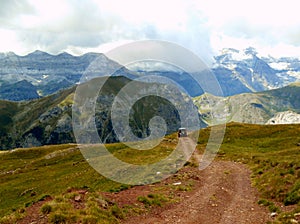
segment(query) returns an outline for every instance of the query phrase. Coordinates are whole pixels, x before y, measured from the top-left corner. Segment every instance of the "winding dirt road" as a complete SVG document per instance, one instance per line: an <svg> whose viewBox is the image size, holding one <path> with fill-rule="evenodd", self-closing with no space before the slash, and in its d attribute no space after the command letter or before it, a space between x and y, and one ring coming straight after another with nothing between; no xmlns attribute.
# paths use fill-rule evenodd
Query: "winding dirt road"
<svg viewBox="0 0 300 224"><path fill-rule="evenodd" d="M127 204L128 205L137 203L137 197L143 195L147 195L152 192L152 187L158 187L174 185L174 181L193 181L194 185L191 191L175 192L180 201L164 205L166 206L152 208L149 212L134 216L130 216L122 220L121 223L126 224L172 224L176 223L187 224L263 224L271 220L270 215L266 207L258 206L258 194L255 188L251 186L250 176L251 172L245 165L230 161L223 161L216 159L205 170L199 170L193 167L186 166L173 176L153 185L136 186L118 193L102 193L104 197L116 203L121 207ZM28 216L17 223L48 223L46 217L39 217L39 213L41 204L36 203L34 206L29 207L28 211ZM191 141L186 140L181 142L181 154L185 157L189 156L189 147L193 145ZM194 153L193 158L198 162L200 156ZM176 179L179 175L185 175L187 179Z"/></svg>
<svg viewBox="0 0 300 224"><path fill-rule="evenodd" d="M266 223L270 218L269 213L266 208L262 207L257 204L258 198L255 189L251 186L250 177L250 171L243 165L238 163L227 161L215 161L207 169L198 172L202 184L188 196L183 200L164 209L155 210L148 214L130 218L123 223L134 224L176 223L197 224L210 224L214 223L227 224L232 224L236 223L241 224L255 224Z"/></svg>

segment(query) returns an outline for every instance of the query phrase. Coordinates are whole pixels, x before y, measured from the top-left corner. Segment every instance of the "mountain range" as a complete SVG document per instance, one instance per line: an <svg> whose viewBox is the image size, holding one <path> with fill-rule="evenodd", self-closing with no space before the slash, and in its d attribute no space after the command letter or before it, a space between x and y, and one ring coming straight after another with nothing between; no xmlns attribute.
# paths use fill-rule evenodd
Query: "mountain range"
<svg viewBox="0 0 300 224"><path fill-rule="evenodd" d="M124 68L120 69L121 65L107 58L104 54L96 53L88 53L81 56L74 56L67 53L62 53L57 55L53 55L40 51L36 51L25 56L19 56L13 53L4 53L0 54L0 99L16 101L35 99L55 93L60 90L75 86L88 69L90 77L92 73L98 76L106 76L113 72L117 71L115 75L130 77L132 72ZM96 66L90 66L93 61Z"/></svg>
<svg viewBox="0 0 300 224"><path fill-rule="evenodd" d="M130 70L114 61L99 53L89 53L79 56L74 56L67 53L62 53L57 55L53 55L40 51L36 51L25 56L19 56L13 53L0 53L0 99L15 101L19 101L39 98L76 85L86 73L93 74L97 76L107 76L112 74L116 76L123 76L132 79L145 75L156 75L168 78L182 86L190 96L195 97L205 93L190 75L182 71L177 71L165 69L141 70ZM258 92L283 87L289 84L300 80L300 60L296 58L286 58L262 57L252 48L248 48L242 51L229 48L230 49L224 49L216 56L213 64L210 69L217 79L223 91L223 96L230 96L242 93ZM98 66L89 66L93 63Z"/></svg>
<svg viewBox="0 0 300 224"><path fill-rule="evenodd" d="M236 50L231 48L227 49L223 49L219 56L215 56L215 62L212 68L213 72L219 81L224 93L224 96L229 96L249 92L259 92L279 88L300 80L300 60L296 58L283 58L263 57L259 56L254 48L249 47L243 51Z"/></svg>
<svg viewBox="0 0 300 224"><path fill-rule="evenodd" d="M181 125L178 113L177 108L184 107L192 108L196 106L199 110L200 128L209 125L215 124L215 120L221 120L225 122L235 121L239 122L260 124L273 123L290 123L299 121L300 105L300 83L295 83L282 88L256 93L245 93L227 97L214 96L210 94L206 93L194 98L192 103L187 95L183 96L185 100L189 104L181 105L182 100L179 95L174 94L174 101L179 103L175 106L168 100L163 100L154 96L147 99L142 99L136 102L131 110L129 124L134 134L138 137L143 138L147 137L151 133L149 125L150 119L155 116L161 116L166 121L167 129L167 133L175 132ZM20 147L28 147L52 144L71 143L76 141L73 131L72 122L72 109L76 87L69 88L48 96L28 101L17 102L0 100L0 149L8 149ZM113 124L111 120L111 111L112 105L116 96L122 88L128 84L131 80L125 77L119 76L109 78L105 83L96 100L95 115L83 125L88 125L94 121L101 141L105 143L118 142L119 140L114 131ZM104 78L97 78L80 85L87 85L96 87L103 84ZM157 83L150 88L156 88L165 89L164 84ZM140 85L146 88L154 83L142 83L141 81ZM192 117L189 113L190 109L184 109L186 117ZM121 108L119 112L123 117L124 112ZM89 102L85 102L85 106L90 107Z"/></svg>
<svg viewBox="0 0 300 224"><path fill-rule="evenodd" d="M137 77L153 75L169 78L187 90L181 94L173 94L172 99L178 105L173 105L168 101L151 95L150 100L141 99L131 108L129 125L133 133L140 138L145 138L151 134L149 123L152 116L160 116L165 119L167 127L167 133L172 133L180 127L180 121L177 109L184 107L178 97L183 97L188 104L188 108L198 107L201 128L218 123L234 121L239 122L261 124L293 123L299 121L300 105L300 84L294 81L299 80L300 68L300 63L298 59L286 58L259 57L253 48L249 48L244 51L239 51L232 49L225 49L220 55L215 57L215 63L211 69L217 78L225 96L215 96L209 93L204 93L200 87L194 82L190 75L180 71L162 70L139 70L133 71L111 60L102 54L90 53L80 56L75 56L65 53L57 55L51 55L41 51L37 51L25 56L18 56L12 53L0 54L0 100L0 127L0 149L6 149L75 142L72 124L72 109L76 87L83 85L93 86L96 92L98 85L103 87L96 99L95 117L86 123L95 122L98 133L102 142L107 143L120 141L114 130L111 118L111 109L115 98L121 89ZM151 88L166 89L167 83L140 82L138 85L146 89L152 84ZM89 76L82 83L82 78L88 70ZM114 75L103 83L107 75ZM190 118L189 110L185 110L186 116ZM90 66L92 62L97 66ZM120 109L119 113L123 113Z"/></svg>

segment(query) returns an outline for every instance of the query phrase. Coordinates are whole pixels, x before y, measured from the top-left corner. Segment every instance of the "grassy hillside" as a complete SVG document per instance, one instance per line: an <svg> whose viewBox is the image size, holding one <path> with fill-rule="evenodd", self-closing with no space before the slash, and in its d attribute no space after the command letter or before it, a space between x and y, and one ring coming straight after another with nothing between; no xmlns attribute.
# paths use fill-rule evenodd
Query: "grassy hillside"
<svg viewBox="0 0 300 224"><path fill-rule="evenodd" d="M73 213L65 219L71 220L80 217L87 220L94 216L94 222L100 216L109 223L116 223L123 215L119 208L112 204L104 210L96 206L102 200L96 192L103 191L118 191L130 187L106 179L91 168L82 156L76 145L67 144L63 145L45 146L36 148L22 149L0 153L0 217L7 216L1 220L9 222L24 215L24 207L30 207L33 203L52 197L54 201L45 205L40 212L46 214L50 213L53 220L58 219L56 211L72 211L67 202L70 197L74 198L76 194L73 189L90 191L88 202L85 206L90 206L86 213L82 214ZM233 123L228 123L224 140L216 159L234 161L248 164L252 171L252 184L260 191L260 204L269 208L270 212L277 212L278 216L273 223L289 223L296 213L300 213L300 146L297 145L300 141L300 125L276 125L268 126ZM119 159L132 163L138 164L156 161L167 156L178 142L175 134L165 139L160 145L153 150L138 151L130 149L121 144L112 144L108 145L109 150ZM209 134L209 128L202 130L198 143L198 151L203 152ZM167 200L162 198L157 199L155 195L156 200Z"/></svg>
<svg viewBox="0 0 300 224"><path fill-rule="evenodd" d="M258 203L267 206L271 212L278 212L279 214L276 223L291 223L289 220L293 219L295 214L300 212L300 132L300 125L274 125L274 126L233 123L227 125L224 141L218 153L218 158L221 159L231 160L243 163L248 164L252 171L252 184L259 190L261 199ZM202 135L199 140L200 145L205 144L209 131L207 129L202 132Z"/></svg>
<svg viewBox="0 0 300 224"><path fill-rule="evenodd" d="M193 100L196 106L198 107L203 119L209 124L213 123L212 118L224 118L227 122L231 121L245 123L264 124L277 113L290 110L300 113L300 87L299 83L295 83L282 88L256 93L247 93L226 97L217 97L210 94L205 94L194 98Z"/></svg>
<svg viewBox="0 0 300 224"><path fill-rule="evenodd" d="M72 126L72 116L76 110L72 109L76 89L76 93L77 99L84 99L80 106L78 100L77 105L83 112L78 114L78 116L83 116L79 119L85 119L85 110L90 107L95 106L95 118L88 116L84 123L95 123L99 135L102 142L109 143L118 142L119 140L113 128L111 117L112 106L115 98L123 87L131 81L129 78L121 77L111 77L108 79L102 77L94 79L80 85L79 88L74 87L59 92L53 95L30 101L22 102L18 102L0 101L0 150L16 148L22 148L45 145L72 143L76 142ZM133 133L140 137L148 137L150 132L149 121L153 116L160 116L165 119L167 127L167 133L171 133L177 130L180 126L180 120L178 114L177 108L183 108L193 106L192 100L186 101L187 97L180 94L171 95L164 84L158 83L139 82L139 94L146 90L154 90L161 89L170 95L173 101L178 102L175 106L169 101L161 97L151 95L138 100L130 110L129 123ZM126 111L125 103L122 107L118 107L116 113L124 114ZM91 97L91 93L97 93L95 105ZM186 110L186 116L189 116L190 110ZM101 92L98 86L102 86ZM124 100L127 100L125 96Z"/></svg>
<svg viewBox="0 0 300 224"><path fill-rule="evenodd" d="M299 95L300 89L300 84L299 82L295 82L297 83L294 83L282 88L269 91L266 91L265 93L283 100L290 102L292 108L293 108L298 112L300 112L300 93Z"/></svg>
<svg viewBox="0 0 300 224"><path fill-rule="evenodd" d="M20 102L0 101L1 106L0 107L0 134L0 145L1 149L8 149L12 147L20 147L24 145L25 138L31 133L33 134L40 132L40 135L43 135L44 131L40 131L44 128L40 118L43 113L53 110L53 108L63 108L65 105L66 107L71 105L70 104L66 105L66 103L63 104L70 95L74 92L75 88L71 88L46 97L40 99L29 101ZM62 116L63 115L56 116L56 120L52 120L46 124L55 127L58 118ZM70 114L70 111L65 111L65 114Z"/></svg>
<svg viewBox="0 0 300 224"><path fill-rule="evenodd" d="M32 148L0 152L0 217L6 216L13 212L14 218L9 217L7 223L11 223L11 219L17 218L23 214L25 208L30 206L34 203L43 200L48 197L54 197L62 194L72 189L85 189L91 192L102 191L113 192L130 187L112 181L102 176L87 164L76 144L65 144L63 145L55 145ZM174 136L169 137L172 139L165 139L161 144L151 151L147 150L141 151L131 149L121 144L111 144L107 146L108 150L115 154L116 157L128 162L138 164L152 163L168 155L173 150L176 141ZM167 148L171 150L164 150Z"/></svg>

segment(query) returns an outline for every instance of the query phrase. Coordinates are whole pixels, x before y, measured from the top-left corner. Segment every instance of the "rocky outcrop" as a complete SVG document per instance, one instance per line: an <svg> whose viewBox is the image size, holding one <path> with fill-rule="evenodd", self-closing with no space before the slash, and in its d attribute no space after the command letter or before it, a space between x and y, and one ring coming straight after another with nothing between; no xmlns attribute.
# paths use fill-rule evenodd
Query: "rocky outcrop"
<svg viewBox="0 0 300 224"><path fill-rule="evenodd" d="M273 117L266 122L266 124L299 124L300 122L300 114L298 114L292 111L286 111L284 112L280 112L278 113Z"/></svg>

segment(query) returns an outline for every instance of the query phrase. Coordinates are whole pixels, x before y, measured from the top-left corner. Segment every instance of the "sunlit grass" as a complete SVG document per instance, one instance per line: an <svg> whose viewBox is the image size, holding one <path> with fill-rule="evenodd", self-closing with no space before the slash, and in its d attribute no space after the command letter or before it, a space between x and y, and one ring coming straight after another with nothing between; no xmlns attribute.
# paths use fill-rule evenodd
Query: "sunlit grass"
<svg viewBox="0 0 300 224"><path fill-rule="evenodd" d="M287 213L282 212L278 218L283 223L289 223L289 219L296 213L300 211L300 148L297 143L300 143L300 125L276 125L272 126L258 125L252 125L233 123L229 123L227 128L223 143L218 153L218 159L227 159L248 164L252 171L252 183L260 192L262 200L267 201L266 206L273 212L275 211L280 212L280 206L284 206L293 205L290 218L285 218ZM204 130L203 137L199 139L200 143L205 144L205 140L208 130Z"/></svg>
<svg viewBox="0 0 300 224"><path fill-rule="evenodd" d="M92 169L82 156L76 145L60 145L58 146L51 146L17 150L13 152L4 153L0 154L1 167L0 176L1 180L0 187L0 217L25 206L25 207L40 199L44 195L56 195L64 192L69 188L90 188L96 190L109 191L109 189L118 187L120 184L116 183L105 178Z"/></svg>
<svg viewBox="0 0 300 224"><path fill-rule="evenodd" d="M0 217L8 214L21 208L30 206L34 202L38 201L45 195L55 196L64 192L69 188L87 188L93 191L115 191L119 189L125 189L123 185L110 180L102 176L91 167L83 157L77 145L73 144L67 144L63 145L55 145L24 149L18 149L0 153L0 176L1 180L0 185ZM121 160L134 164L142 164L153 163L166 157L171 153L177 140L173 141L173 137L168 137L159 145L152 150L139 150L131 149L121 143L111 144L107 145L108 150Z"/></svg>
<svg viewBox="0 0 300 224"><path fill-rule="evenodd" d="M99 202L97 207L96 203L99 191L119 192L132 186L117 183L107 179L95 171L84 159L77 145L73 144L65 144L25 149L21 149L0 153L0 217L6 216L2 221L10 222L24 216L24 209L37 201L42 200L49 196L56 200L48 202L41 208L41 213L49 213L49 221L62 219L70 222L74 220L84 223L97 223L100 216L109 223L113 223L124 215L125 211L113 205L103 211L99 211ZM223 143L218 153L217 159L231 160L247 164L252 169L252 184L260 191L260 199L258 203L269 208L270 212L275 211L279 213L276 223L289 223L296 213L300 213L300 146L297 146L300 141L300 125L278 125L270 126L229 123L227 127ZM151 150L140 150L132 149L121 143L110 144L106 145L109 152L119 159L129 163L140 165L156 162L168 156L174 149L178 141L176 133L165 138L158 146ZM86 189L90 192L94 192L84 201L85 205L90 210L75 210L65 203L70 203L74 193L66 193L69 189ZM209 128L201 131L197 147L200 153L204 151L210 133ZM157 197L140 197L141 203L151 203L159 205L163 200L154 201ZM184 185L178 190L190 191L191 185ZM292 206L289 212L283 212L282 206ZM127 208L129 213L140 208ZM61 202L57 201L56 198L62 198ZM64 208L68 212L63 212Z"/></svg>

